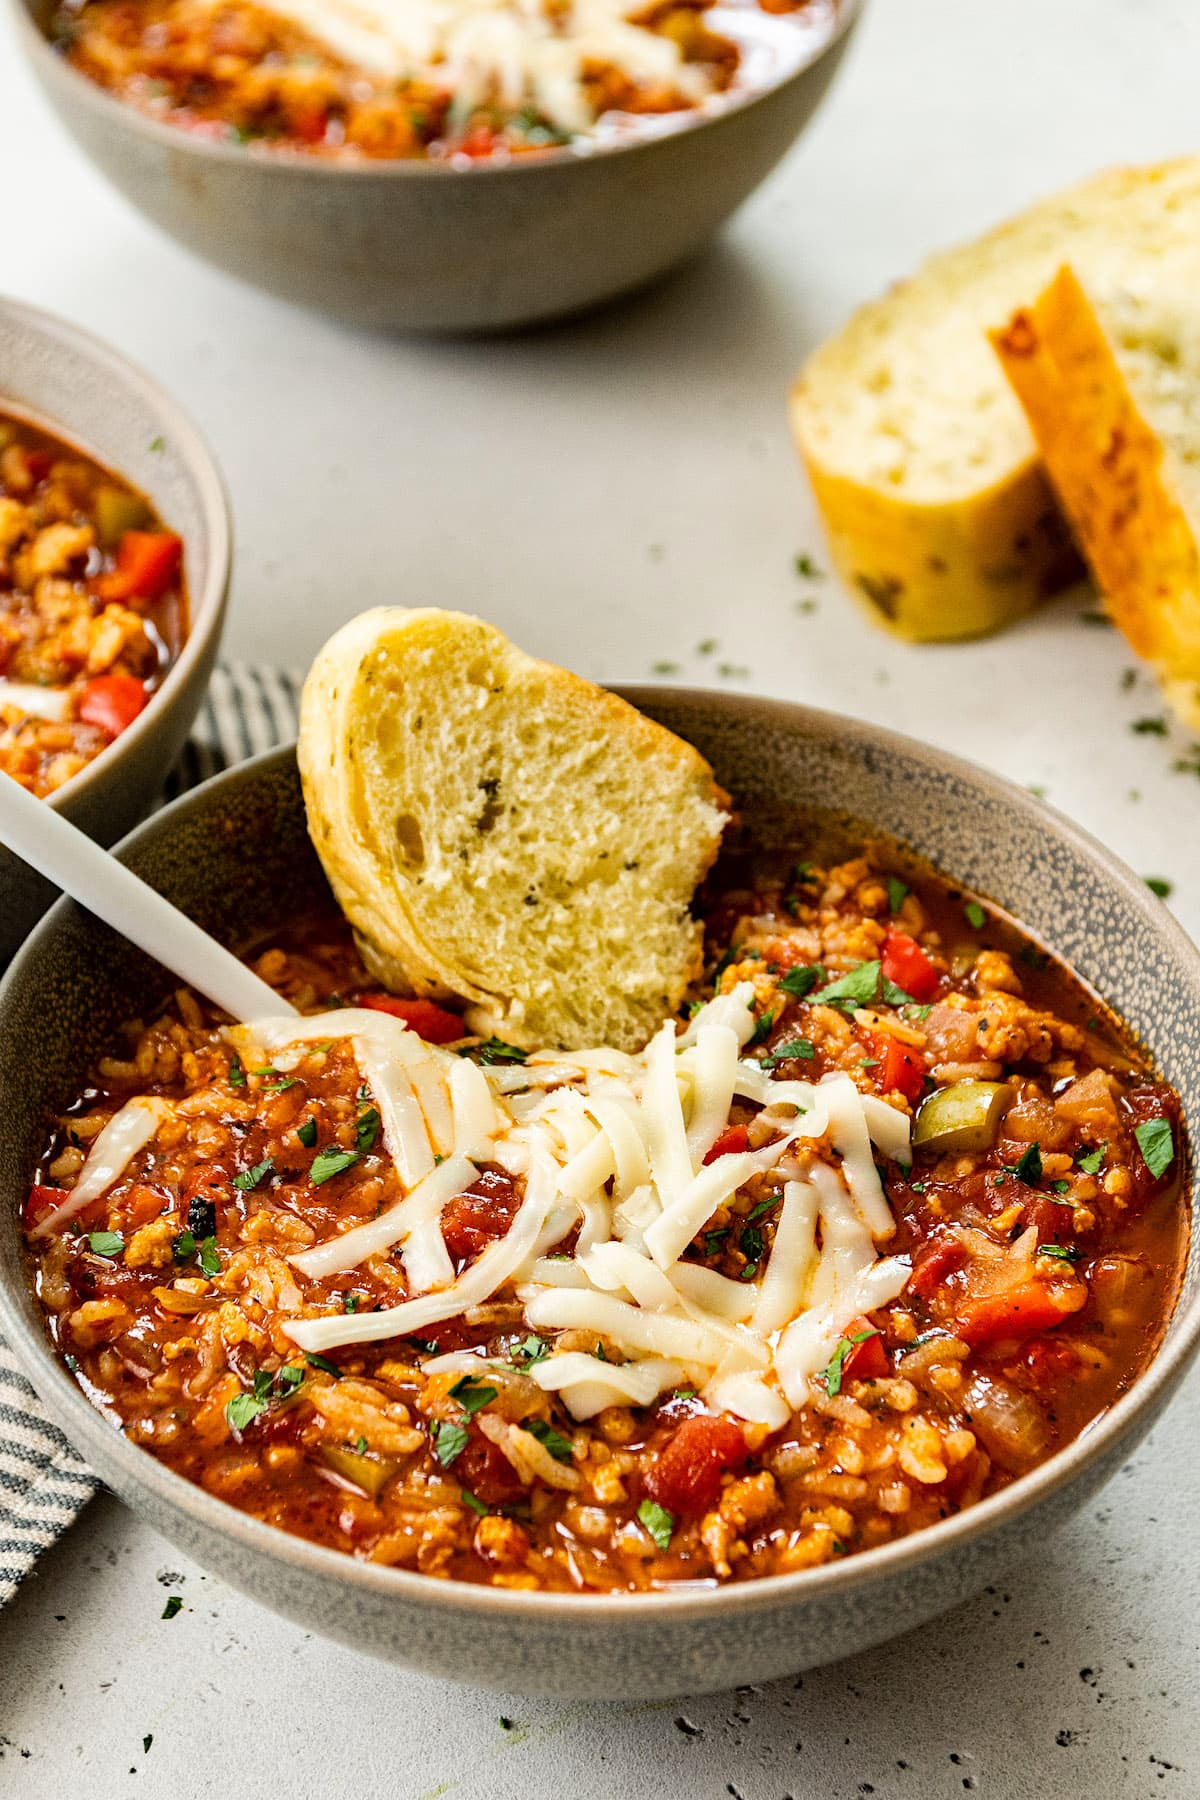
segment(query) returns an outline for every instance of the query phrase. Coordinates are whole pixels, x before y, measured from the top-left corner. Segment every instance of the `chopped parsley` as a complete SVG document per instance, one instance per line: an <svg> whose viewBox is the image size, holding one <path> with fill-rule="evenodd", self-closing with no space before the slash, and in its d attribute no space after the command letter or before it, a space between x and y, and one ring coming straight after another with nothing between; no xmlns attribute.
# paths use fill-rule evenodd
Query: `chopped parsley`
<svg viewBox="0 0 1200 1800"><path fill-rule="evenodd" d="M1035 1142L1026 1149L1017 1163L1013 1165L1003 1165L1005 1170L1027 1185L1033 1186L1042 1179L1042 1164L1039 1144Z"/></svg>
<svg viewBox="0 0 1200 1800"><path fill-rule="evenodd" d="M977 901L971 900L964 905L964 915L969 925L975 930L981 930L986 922L986 916L983 908Z"/></svg>
<svg viewBox="0 0 1200 1800"><path fill-rule="evenodd" d="M1059 1195L1066 1195L1069 1191L1069 1181L1065 1179L1055 1179L1050 1184L1054 1192Z"/></svg>
<svg viewBox="0 0 1200 1800"><path fill-rule="evenodd" d="M165 1620L170 1620L176 1617L183 1607L183 1598L178 1595L170 1595L166 1601L161 1616Z"/></svg>
<svg viewBox="0 0 1200 1800"><path fill-rule="evenodd" d="M364 1435L360 1434L356 1441L355 1450L357 1455L366 1455L369 1449L368 1440Z"/></svg>
<svg viewBox="0 0 1200 1800"><path fill-rule="evenodd" d="M1165 717L1161 716L1139 718L1132 723L1130 728L1135 734L1165 737L1168 733L1168 727Z"/></svg>
<svg viewBox="0 0 1200 1800"><path fill-rule="evenodd" d="M313 1185L320 1185L347 1170L359 1160L359 1152L328 1148L319 1152L310 1166L310 1179Z"/></svg>
<svg viewBox="0 0 1200 1800"><path fill-rule="evenodd" d="M225 1408L225 1416L228 1423L234 1431L241 1433L263 1412L267 1409L268 1401L265 1396L260 1397L257 1393L243 1391L230 1399Z"/></svg>
<svg viewBox="0 0 1200 1800"><path fill-rule="evenodd" d="M479 1516L484 1517L488 1515L489 1509L478 1497L469 1490L464 1489L459 1492L462 1503Z"/></svg>
<svg viewBox="0 0 1200 1800"><path fill-rule="evenodd" d="M675 1525L675 1520L673 1515L653 1501L647 1499L640 1503L637 1510L637 1518L648 1533L659 1550L665 1552L669 1549Z"/></svg>
<svg viewBox="0 0 1200 1800"><path fill-rule="evenodd" d="M161 454L165 450L166 442L165 437L161 435L156 435L149 443L147 447L149 452L155 454Z"/></svg>
<svg viewBox="0 0 1200 1800"><path fill-rule="evenodd" d="M822 572L808 552L800 552L794 558L794 569L799 576L806 579L822 579Z"/></svg>
<svg viewBox="0 0 1200 1800"><path fill-rule="evenodd" d="M184 1262L190 1259L196 1252L196 1241L193 1233L186 1229L177 1235L173 1242L173 1255L177 1261Z"/></svg>
<svg viewBox="0 0 1200 1800"><path fill-rule="evenodd" d="M1160 899L1165 900L1169 898L1173 891L1173 884L1169 879L1153 876L1144 877L1146 886Z"/></svg>
<svg viewBox="0 0 1200 1800"><path fill-rule="evenodd" d="M458 1401L467 1415L471 1417L497 1397L498 1390L493 1386L479 1383L472 1375L464 1375L449 1390L450 1397Z"/></svg>
<svg viewBox="0 0 1200 1800"><path fill-rule="evenodd" d="M899 912L903 902L910 890L907 884L894 875L890 875L887 879L888 905L890 913L895 914Z"/></svg>
<svg viewBox="0 0 1200 1800"><path fill-rule="evenodd" d="M1102 1165L1107 1148L1106 1142L1097 1147L1086 1152L1080 1151L1076 1153L1076 1165L1084 1173L1093 1175L1099 1172Z"/></svg>
<svg viewBox="0 0 1200 1800"><path fill-rule="evenodd" d="M827 1395L834 1397L840 1393L842 1384L845 1363L855 1347L870 1338L879 1334L874 1327L849 1336L840 1338L831 1357L829 1362L819 1376L825 1387Z"/></svg>
<svg viewBox="0 0 1200 1800"><path fill-rule="evenodd" d="M704 1254L707 1258L719 1255L729 1234L729 1227L712 1230L704 1233L702 1241Z"/></svg>
<svg viewBox="0 0 1200 1800"><path fill-rule="evenodd" d="M765 1069L775 1068L780 1062L793 1059L802 1060L811 1060L815 1055L815 1047L809 1039L800 1038L781 1044L762 1059L760 1066Z"/></svg>
<svg viewBox="0 0 1200 1800"><path fill-rule="evenodd" d="M296 1136L301 1145L307 1148L314 1148L317 1140L317 1126L315 1118L310 1116L296 1128Z"/></svg>
<svg viewBox="0 0 1200 1800"><path fill-rule="evenodd" d="M570 1461L572 1454L572 1441L560 1433L548 1421L532 1417L522 1422L522 1428L546 1448L554 1459L563 1462Z"/></svg>
<svg viewBox="0 0 1200 1800"><path fill-rule="evenodd" d="M231 1059L228 1071L228 1079L231 1086L237 1088L243 1088L248 1084L245 1071L238 1055L235 1053Z"/></svg>
<svg viewBox="0 0 1200 1800"><path fill-rule="evenodd" d="M1076 1247L1051 1243L1046 1243L1038 1246L1038 1254L1072 1264L1079 1260L1081 1253Z"/></svg>
<svg viewBox="0 0 1200 1800"><path fill-rule="evenodd" d="M267 1156L261 1162L233 1177L233 1186L244 1192L253 1191L267 1175L274 1171L273 1157Z"/></svg>
<svg viewBox="0 0 1200 1800"><path fill-rule="evenodd" d="M491 1037L473 1048L482 1063L488 1066L511 1063L523 1063L527 1060L528 1051L507 1043L495 1037ZM468 1054L470 1050L463 1050L458 1054Z"/></svg>
<svg viewBox="0 0 1200 1800"><path fill-rule="evenodd" d="M469 1433L463 1425L438 1420L434 1428L434 1454L443 1467L449 1467L465 1448L469 1440Z"/></svg>
<svg viewBox="0 0 1200 1800"><path fill-rule="evenodd" d="M343 1298L343 1312L346 1314L353 1314L357 1313L360 1303L360 1296L355 1293L346 1293Z"/></svg>
<svg viewBox="0 0 1200 1800"><path fill-rule="evenodd" d="M510 1347L508 1354L509 1360L520 1367L527 1368L545 1359L550 1353L550 1346L538 1336L530 1335L517 1344Z"/></svg>
<svg viewBox="0 0 1200 1800"><path fill-rule="evenodd" d="M380 1114L374 1106L370 1106L359 1117L356 1126L355 1139L357 1155L365 1155L371 1151L376 1141L380 1126Z"/></svg>
<svg viewBox="0 0 1200 1800"><path fill-rule="evenodd" d="M281 1367L275 1378L275 1388L279 1398L287 1398L301 1386L305 1378L303 1369L299 1365L289 1364Z"/></svg>
<svg viewBox="0 0 1200 1800"><path fill-rule="evenodd" d="M775 1022L776 1015L771 1009L758 1016L751 1035L747 1041L746 1048L752 1048L765 1041Z"/></svg>
<svg viewBox="0 0 1200 1800"><path fill-rule="evenodd" d="M94 1254L110 1259L120 1256L124 1248L124 1240L119 1234L105 1230L88 1233L88 1246Z"/></svg>
<svg viewBox="0 0 1200 1800"><path fill-rule="evenodd" d="M217 1276L220 1272L221 1266L215 1236L209 1236L202 1240L198 1247L198 1263L203 1274L210 1278Z"/></svg>
<svg viewBox="0 0 1200 1800"><path fill-rule="evenodd" d="M1168 1120L1164 1118L1153 1118L1135 1125L1134 1134L1146 1166L1155 1179L1160 1178L1174 1159L1175 1153L1172 1129Z"/></svg>
<svg viewBox="0 0 1200 1800"><path fill-rule="evenodd" d="M819 1002L853 1008L867 1005L876 999L882 970L879 959L860 963L846 974L819 990L815 997Z"/></svg>
<svg viewBox="0 0 1200 1800"><path fill-rule="evenodd" d="M826 972L820 964L795 965L784 975L779 984L779 990L795 998L805 998L817 984L826 980Z"/></svg>
<svg viewBox="0 0 1200 1800"><path fill-rule="evenodd" d="M336 1379L341 1379L343 1373L337 1365L327 1358L317 1353L305 1353L305 1360L307 1364L331 1375Z"/></svg>

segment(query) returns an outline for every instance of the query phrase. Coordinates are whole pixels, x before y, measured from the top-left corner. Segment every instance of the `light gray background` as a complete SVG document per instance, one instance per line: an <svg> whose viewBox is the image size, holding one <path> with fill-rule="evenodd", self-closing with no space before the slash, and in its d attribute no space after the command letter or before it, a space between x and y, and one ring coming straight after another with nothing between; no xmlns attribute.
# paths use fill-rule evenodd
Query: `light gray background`
<svg viewBox="0 0 1200 1800"><path fill-rule="evenodd" d="M1115 634L1083 623L1079 596L980 647L906 649L878 636L829 582L800 582L791 561L820 543L785 425L784 387L807 347L919 256L1102 164L1196 149L1200 116L1200 9L1193 0L875 0L841 82L809 137L704 262L655 293L589 322L502 343L418 344L356 334L292 311L192 262L108 193L51 122L0 30L0 287L80 320L168 382L208 434L233 490L239 550L228 651L301 664L340 620L371 603L434 602L484 610L525 645L601 679L646 678L658 661L678 664L680 679L722 681L836 706L917 733L1037 785L1146 873L1170 877L1184 925L1200 927L1197 776L1171 770L1188 742L1130 731L1161 708L1146 680L1121 688L1130 659ZM1200 1794L1200 1725L1196 1704L1200 1382L1194 1379L1148 1447L1074 1528L1041 1546L1005 1588L870 1656L772 1688L640 1708L506 1700L413 1679L305 1637L190 1566L110 1499L99 1502L0 1618L0 1795L275 1796L591 1800L593 1796L763 1800L949 1800L967 1791L995 1800ZM186 1600L174 1622L159 1618L168 1591Z"/></svg>

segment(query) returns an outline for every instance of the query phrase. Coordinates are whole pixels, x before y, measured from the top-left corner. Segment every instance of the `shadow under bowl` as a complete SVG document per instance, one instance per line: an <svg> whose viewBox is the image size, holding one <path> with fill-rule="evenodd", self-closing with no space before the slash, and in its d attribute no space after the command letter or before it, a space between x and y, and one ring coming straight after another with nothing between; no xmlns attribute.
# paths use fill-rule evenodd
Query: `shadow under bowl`
<svg viewBox="0 0 1200 1800"><path fill-rule="evenodd" d="M182 748L206 692L223 626L231 557L231 531L225 491L210 454L188 418L156 383L103 343L64 320L0 296L0 409L19 412L131 483L149 498L166 525L182 537L190 610L188 634L179 655L144 711L111 745L45 802L102 844L114 843L145 812ZM55 899L59 891L0 844L0 969Z"/></svg>
<svg viewBox="0 0 1200 1800"><path fill-rule="evenodd" d="M124 1019L147 1010L172 984L159 968L65 900L40 927L0 987L0 1092L5 1093L6 1129L0 1141L0 1323L52 1414L96 1471L147 1521L213 1572L310 1630L431 1675L532 1693L651 1698L762 1681L849 1655L916 1626L995 1581L1083 1505L1133 1451L1177 1388L1200 1343L1200 1286L1196 1243L1166 1338L1148 1371L1084 1436L1000 1493L926 1531L821 1568L706 1590L639 1596L532 1594L470 1586L356 1561L256 1522L185 1481L113 1429L89 1404L54 1355L27 1282L18 1218L50 1116L74 1095ZM1200 1118L1200 954L1141 881L1071 823L1024 792L962 761L872 726L799 706L722 693L634 687L625 696L697 745L754 829L787 802L810 796L812 817L866 821L1010 912L1114 1006L1182 1097L1186 1118ZM328 894L307 835L293 753L285 749L214 779L145 825L122 846L122 858L219 938L235 947L270 938L284 910L293 916Z"/></svg>
<svg viewBox="0 0 1200 1800"><path fill-rule="evenodd" d="M283 298L359 324L437 333L498 330L577 313L646 284L694 254L769 173L804 129L835 73L866 0L844 0L830 35L815 38L811 59L772 82L684 126L581 153L565 150L464 167L424 160L341 162L214 141L156 121L112 97L69 65L45 37L46 0L12 0L18 39L50 102L83 151L125 196L168 234L214 264Z"/></svg>

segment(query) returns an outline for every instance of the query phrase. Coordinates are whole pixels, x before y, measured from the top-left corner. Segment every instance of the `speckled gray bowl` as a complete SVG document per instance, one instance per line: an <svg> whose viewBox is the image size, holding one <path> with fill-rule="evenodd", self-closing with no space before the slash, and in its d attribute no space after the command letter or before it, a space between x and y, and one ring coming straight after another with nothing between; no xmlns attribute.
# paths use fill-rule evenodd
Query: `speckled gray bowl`
<svg viewBox="0 0 1200 1800"><path fill-rule="evenodd" d="M1132 1452L1179 1384L1200 1340L1196 1247L1170 1333L1150 1370L1083 1439L1001 1494L930 1530L832 1566L711 1591L613 1598L514 1593L461 1585L354 1561L258 1524L185 1482L110 1428L53 1357L26 1284L17 1219L48 1115L76 1092L90 1063L125 1018L166 985L161 972L66 901L42 925L0 987L0 1084L7 1122L0 1143L0 1323L53 1414L95 1469L145 1518L204 1565L304 1626L366 1651L440 1676L527 1692L645 1698L758 1681L847 1655L917 1625L996 1579L1083 1504ZM920 850L949 874L996 899L1064 955L1129 1021L1182 1095L1188 1118L1200 1118L1200 955L1141 882L1068 822L1022 791L955 759L866 725L783 703L660 688L627 690L629 698L698 744L751 819L782 801L816 795L833 811L871 821ZM275 752L207 784L140 829L123 847L122 857L220 937L235 944L268 933L324 887L307 839L292 752Z"/></svg>
<svg viewBox="0 0 1200 1800"><path fill-rule="evenodd" d="M210 455L190 421L154 382L101 342L64 321L15 301L0 298L0 410L21 411L130 481L150 498L166 524L183 536L191 609L190 631L181 654L145 711L116 741L47 802L98 841L108 845L125 833L144 811L182 747L207 688L223 625L231 550L228 509L221 481ZM57 891L0 845L0 969L57 896Z"/></svg>
<svg viewBox="0 0 1200 1800"><path fill-rule="evenodd" d="M288 299L358 323L432 332L507 328L584 309L646 283L692 254L764 179L801 132L831 80L866 0L846 0L839 27L806 65L711 116L676 130L579 155L571 150L463 168L422 160L352 164L289 156L202 138L150 120L77 73L52 49L40 27L52 0L12 0L18 41L59 116L89 157L130 200L179 242L228 271Z"/></svg>

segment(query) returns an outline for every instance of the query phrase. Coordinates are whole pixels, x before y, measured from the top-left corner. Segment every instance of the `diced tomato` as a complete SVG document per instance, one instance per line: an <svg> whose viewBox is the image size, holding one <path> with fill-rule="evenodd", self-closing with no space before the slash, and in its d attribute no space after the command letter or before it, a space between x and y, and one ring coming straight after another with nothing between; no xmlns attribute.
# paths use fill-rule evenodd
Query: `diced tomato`
<svg viewBox="0 0 1200 1800"><path fill-rule="evenodd" d="M294 109L289 117L288 126L290 135L304 142L313 143L319 142L325 137L328 123L328 115L324 109L316 107Z"/></svg>
<svg viewBox="0 0 1200 1800"><path fill-rule="evenodd" d="M31 1231L62 1204L68 1196L68 1190L54 1186L34 1184L31 1188L25 1203L22 1215L22 1223L25 1231Z"/></svg>
<svg viewBox="0 0 1200 1800"><path fill-rule="evenodd" d="M460 1016L428 1000L404 998L384 993L369 993L356 996L354 1004L361 1007L386 1013L402 1020L424 1041L435 1044L443 1044L457 1041L466 1035L464 1023Z"/></svg>
<svg viewBox="0 0 1200 1800"><path fill-rule="evenodd" d="M113 674L93 678L86 683L77 709L79 718L104 732L110 742L120 735L138 716L147 703L148 697L145 684L133 676L122 674Z"/></svg>
<svg viewBox="0 0 1200 1800"><path fill-rule="evenodd" d="M915 1000L923 1003L931 999L938 986L940 976L923 949L915 939L891 926L887 933L882 954L882 972L887 979L901 988Z"/></svg>
<svg viewBox="0 0 1200 1800"><path fill-rule="evenodd" d="M120 1200L119 1209L123 1226L127 1229L135 1229L161 1214L168 1203L168 1196L162 1191L143 1184L137 1184Z"/></svg>
<svg viewBox="0 0 1200 1800"><path fill-rule="evenodd" d="M483 157L493 154L499 140L497 132L489 125L481 124L474 127L468 135L454 146L455 150L472 157Z"/></svg>
<svg viewBox="0 0 1200 1800"><path fill-rule="evenodd" d="M509 1175L501 1169L484 1168L470 1188L450 1201L442 1214L442 1233L449 1255L459 1261L471 1260L492 1242L506 1235L520 1204L520 1194Z"/></svg>
<svg viewBox="0 0 1200 1800"><path fill-rule="evenodd" d="M940 1285L967 1261L967 1250L958 1238L949 1232L942 1232L928 1239L914 1255L912 1272L909 1277L906 1291L927 1302Z"/></svg>
<svg viewBox="0 0 1200 1800"><path fill-rule="evenodd" d="M650 1496L675 1516L704 1511L714 1503L720 1491L722 1474L743 1467L748 1453L741 1426L725 1415L698 1414L684 1420L659 1452L645 1480Z"/></svg>
<svg viewBox="0 0 1200 1800"><path fill-rule="evenodd" d="M726 1128L718 1137L703 1159L705 1166L726 1155L744 1152L748 1146L748 1128L744 1125L734 1125Z"/></svg>
<svg viewBox="0 0 1200 1800"><path fill-rule="evenodd" d="M885 1032L867 1034L871 1053L877 1060L876 1073L881 1093L899 1091L911 1104L915 1104L923 1090L926 1070L924 1061L918 1052Z"/></svg>
<svg viewBox="0 0 1200 1800"><path fill-rule="evenodd" d="M1027 1199L1021 1213L1020 1225L1023 1230L1033 1226L1037 1231L1039 1243L1064 1243L1074 1235L1074 1221L1073 1210L1070 1205L1057 1203L1047 1194L1037 1191Z"/></svg>
<svg viewBox="0 0 1200 1800"><path fill-rule="evenodd" d="M468 1428L468 1441L448 1471L448 1478L455 1481L489 1507L502 1506L525 1496L525 1491L515 1470L501 1450L472 1423Z"/></svg>
<svg viewBox="0 0 1200 1800"><path fill-rule="evenodd" d="M845 1358L842 1367L843 1379L867 1380L883 1378L888 1374L889 1368L886 1349L881 1335L864 1316L852 1322L844 1334L853 1346ZM862 1338L858 1343L853 1342L857 1338ZM871 1334L863 1337L864 1332Z"/></svg>
<svg viewBox="0 0 1200 1800"><path fill-rule="evenodd" d="M176 533L127 530L118 543L114 569L96 579L95 592L104 601L128 602L137 599L153 602L162 597L176 577L181 561L182 541Z"/></svg>
<svg viewBox="0 0 1200 1800"><path fill-rule="evenodd" d="M1078 1372L1081 1360L1078 1350L1073 1346L1042 1335L1031 1341L1022 1352L1019 1366L1023 1365L1036 1387L1051 1389L1057 1383L1072 1377Z"/></svg>
<svg viewBox="0 0 1200 1800"><path fill-rule="evenodd" d="M957 1313L953 1328L973 1349L1008 1338L1020 1338L1057 1327L1073 1308L1063 1304L1064 1298L1037 1281L1030 1281L1006 1291L964 1301Z"/></svg>

